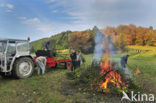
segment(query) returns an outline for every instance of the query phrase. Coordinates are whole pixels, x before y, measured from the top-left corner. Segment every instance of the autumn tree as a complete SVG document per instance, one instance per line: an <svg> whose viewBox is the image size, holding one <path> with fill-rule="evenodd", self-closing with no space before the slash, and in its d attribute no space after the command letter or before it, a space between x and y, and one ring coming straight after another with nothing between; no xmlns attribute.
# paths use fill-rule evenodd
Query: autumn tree
<svg viewBox="0 0 156 103"><path fill-rule="evenodd" d="M93 45L94 39L93 35L92 35L88 32L74 32L71 36L68 42L70 46L70 47L74 48L78 50L78 49L81 50L81 51L87 53L85 52L90 52L87 50L91 50L94 46Z"/></svg>
<svg viewBox="0 0 156 103"><path fill-rule="evenodd" d="M153 30L152 34L153 33L151 41L152 42L152 46L156 46L156 30Z"/></svg>
<svg viewBox="0 0 156 103"><path fill-rule="evenodd" d="M136 31L136 44L139 45L144 45L142 46L146 45L146 44L148 40L148 32L147 34L148 30L147 29L142 27L138 27Z"/></svg>
<svg viewBox="0 0 156 103"><path fill-rule="evenodd" d="M143 45L141 46L147 45L154 46L156 43L156 36L155 29L154 31L152 26L151 26L148 28L143 27L139 26L141 27L136 27L135 25L132 24L128 25L120 25L116 27L107 27L101 31L107 36L108 36L112 37L113 43L117 43L116 46L118 43L119 49L120 47L119 42L124 40L120 40L123 39L119 37L122 35L123 35L125 40L124 41L123 43L126 45Z"/></svg>
<svg viewBox="0 0 156 103"><path fill-rule="evenodd" d="M117 35L117 39L114 43L115 46L119 49L120 49L124 50L126 45L126 38L125 34L121 33Z"/></svg>

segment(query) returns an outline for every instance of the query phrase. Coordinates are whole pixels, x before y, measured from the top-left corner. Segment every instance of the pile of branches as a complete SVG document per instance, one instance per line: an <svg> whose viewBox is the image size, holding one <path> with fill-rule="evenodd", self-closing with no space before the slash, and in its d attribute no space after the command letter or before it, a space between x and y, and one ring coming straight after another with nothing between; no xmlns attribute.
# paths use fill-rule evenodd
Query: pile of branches
<svg viewBox="0 0 156 103"><path fill-rule="evenodd" d="M67 75L71 74L72 73L72 76L75 80L74 84L77 85L81 86L80 87L85 89L85 90L98 92L103 93L120 94L124 91L126 92L137 89L141 89L139 88L134 84L132 80L124 79L126 78L124 72L120 70L118 70L114 71L120 74L121 74L122 80L122 81L126 83L124 84L120 84L120 86L122 87L118 88L112 84L110 83L109 82L108 87L107 89L101 88L101 82L104 82L105 80L105 76L106 78L107 73L104 75L102 75L100 74L101 70L99 64L94 63L94 64L91 65L86 67L84 66L80 68L76 69L75 73L69 72ZM124 86L127 85L128 85L128 87ZM108 73L110 72L109 70Z"/></svg>

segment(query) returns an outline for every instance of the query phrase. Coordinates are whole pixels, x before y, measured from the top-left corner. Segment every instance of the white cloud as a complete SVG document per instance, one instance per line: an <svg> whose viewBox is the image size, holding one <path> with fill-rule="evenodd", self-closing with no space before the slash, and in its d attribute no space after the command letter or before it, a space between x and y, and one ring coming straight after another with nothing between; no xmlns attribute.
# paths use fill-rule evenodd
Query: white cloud
<svg viewBox="0 0 156 103"><path fill-rule="evenodd" d="M104 27L109 25L114 26L121 24L128 24L133 23L137 25L138 24L144 24L145 19L149 17L147 16L152 12L148 12L155 10L156 4L155 6L156 1L155 0L151 0L150 2L147 0L106 0L64 0L56 3L58 8L61 7L66 8L62 10L69 15L68 19L72 20L74 24L80 24L84 25L84 24L88 25L88 24L93 26L96 25L100 27ZM151 14L154 16L153 19L155 22L154 18L155 13Z"/></svg>
<svg viewBox="0 0 156 103"><path fill-rule="evenodd" d="M8 12L8 13L13 11L11 10L8 9L8 10L5 11Z"/></svg>
<svg viewBox="0 0 156 103"><path fill-rule="evenodd" d="M40 19L36 17L34 18L27 19L26 17L22 17L21 19L24 19L23 23L26 24L39 24L40 23Z"/></svg>
<svg viewBox="0 0 156 103"><path fill-rule="evenodd" d="M70 16L63 17L61 18L68 20L70 20L70 22L61 22L64 20L57 21L53 21L53 19L51 18L43 18L41 19L37 17L32 18L22 17L18 18L23 21L23 23L27 25L32 29L32 33L34 33L39 36L42 35L42 37L49 36L63 31L70 30L75 31L79 30L83 30L91 28L95 25L96 25L101 28L102 28L109 25L111 26L115 26L120 24L139 23L139 20L143 19L139 17L147 18L145 14L143 14L147 11L143 11L141 10L146 10L145 5L145 0L136 1L136 0L127 1L123 0L63 0L59 1L55 0L46 0L46 2L52 2L48 4L50 9L51 9L51 13L65 13ZM59 9L60 7L63 8L61 12ZM53 2L57 3L54 5L51 3Z"/></svg>
<svg viewBox="0 0 156 103"><path fill-rule="evenodd" d="M0 4L0 7L4 7L5 5L4 4Z"/></svg>
<svg viewBox="0 0 156 103"><path fill-rule="evenodd" d="M6 4L6 7L9 9L13 9L14 7L14 5L12 4Z"/></svg>
<svg viewBox="0 0 156 103"><path fill-rule="evenodd" d="M0 4L0 7L4 7L6 10L4 11L8 12L12 12L12 11L14 7L14 5L12 4Z"/></svg>
<svg viewBox="0 0 156 103"><path fill-rule="evenodd" d="M49 35L51 33L52 35L52 31L53 27L51 24L46 24L42 23L38 25L36 25L36 30L40 32L44 35Z"/></svg>
<svg viewBox="0 0 156 103"><path fill-rule="evenodd" d="M37 17L32 18L28 18L24 16L25 17L19 17L19 18L22 22L24 24L28 26L28 28L30 28L32 32L38 35L46 36L50 36L52 34L52 30L53 26L49 23L44 23L46 22L42 21Z"/></svg>
<svg viewBox="0 0 156 103"><path fill-rule="evenodd" d="M24 20L28 19L24 16L21 17L19 17L19 19Z"/></svg>
<svg viewBox="0 0 156 103"><path fill-rule="evenodd" d="M57 1L55 0L46 0L46 1L51 3Z"/></svg>
<svg viewBox="0 0 156 103"><path fill-rule="evenodd" d="M13 10L14 6L13 4L0 4L0 7L6 7L6 8L11 10L12 8Z"/></svg>
<svg viewBox="0 0 156 103"><path fill-rule="evenodd" d="M52 13L57 13L59 11L57 10L52 10Z"/></svg>
<svg viewBox="0 0 156 103"><path fill-rule="evenodd" d="M81 24L77 23L79 24L74 23L70 24L64 23L60 23L52 21L45 21L41 20L37 17L31 18L23 17L19 17L19 18L25 26L23 27L27 26L29 30L29 27L31 32L31 33L38 36L38 37L35 38L48 37L61 32L63 31L70 30L74 31L85 30L89 28L91 28L93 27L88 24L87 25L85 24Z"/></svg>

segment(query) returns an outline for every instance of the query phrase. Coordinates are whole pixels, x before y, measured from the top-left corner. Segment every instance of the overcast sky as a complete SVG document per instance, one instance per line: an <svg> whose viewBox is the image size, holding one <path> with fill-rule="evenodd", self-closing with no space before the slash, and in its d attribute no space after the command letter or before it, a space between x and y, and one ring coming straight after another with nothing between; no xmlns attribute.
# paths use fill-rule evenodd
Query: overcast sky
<svg viewBox="0 0 156 103"><path fill-rule="evenodd" d="M147 27L152 26L156 29L156 0L0 0L0 37L7 38L15 38L24 39L30 36L32 40L36 40L44 37L48 37L57 33L68 30L75 31L88 29L92 29L94 25L96 25L100 28L103 28L107 26L116 26L122 24L134 24L138 26L143 26Z"/></svg>

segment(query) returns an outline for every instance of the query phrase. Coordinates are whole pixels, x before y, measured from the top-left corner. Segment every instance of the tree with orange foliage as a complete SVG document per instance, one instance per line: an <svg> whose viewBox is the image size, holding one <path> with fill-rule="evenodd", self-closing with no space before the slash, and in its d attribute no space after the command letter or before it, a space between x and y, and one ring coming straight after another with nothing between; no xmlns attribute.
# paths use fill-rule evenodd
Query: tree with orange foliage
<svg viewBox="0 0 156 103"><path fill-rule="evenodd" d="M156 30L154 30L153 33L151 40L152 44L152 46L156 46Z"/></svg>
<svg viewBox="0 0 156 103"><path fill-rule="evenodd" d="M136 27L135 25L131 24L129 25L120 25L115 28L116 27L108 27L105 29L101 31L107 36L110 36L112 38L113 42L117 47L117 48L121 48L121 41L123 42L123 45L140 45L144 46L145 45L156 46L156 30L153 30L153 28L151 25L149 28L141 27ZM126 40L122 40L124 38ZM121 37L122 34L123 38Z"/></svg>
<svg viewBox="0 0 156 103"><path fill-rule="evenodd" d="M146 28L142 27L138 27L136 31L136 44L139 45L143 45L143 46L147 44L148 38L148 32L147 34L148 30Z"/></svg>
<svg viewBox="0 0 156 103"><path fill-rule="evenodd" d="M122 49L124 49L126 45L126 38L125 34L121 33L117 35L117 39L114 44L117 48Z"/></svg>
<svg viewBox="0 0 156 103"><path fill-rule="evenodd" d="M71 36L68 42L71 48L72 46L73 48L82 50L82 52L88 52L89 49L93 48L93 45L94 39L93 35L89 34L91 33L85 32L73 32L75 33L71 34Z"/></svg>

